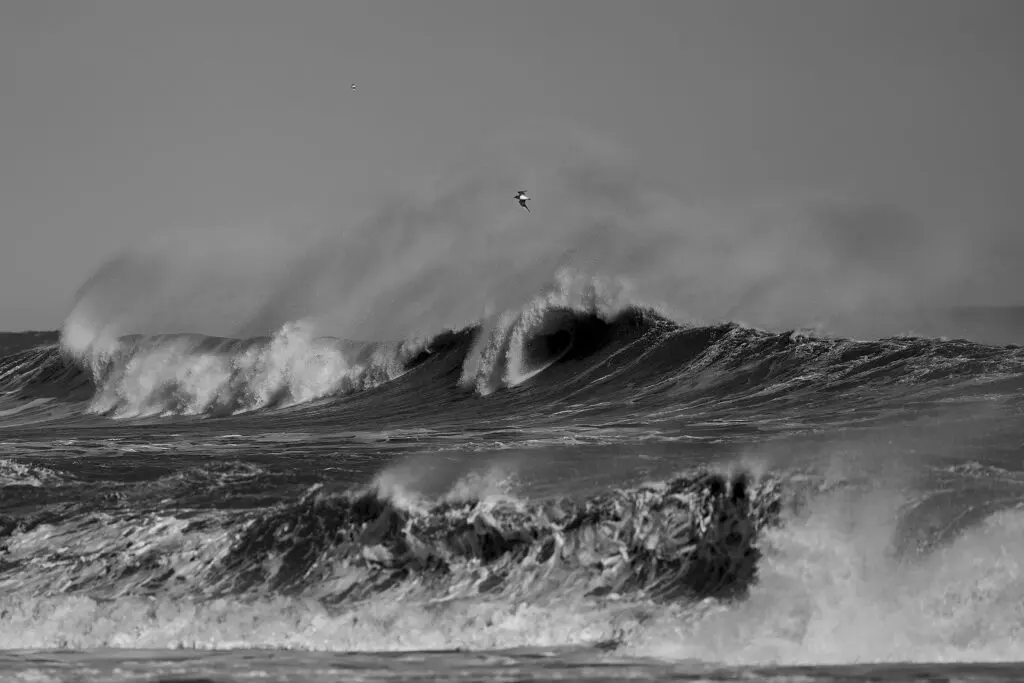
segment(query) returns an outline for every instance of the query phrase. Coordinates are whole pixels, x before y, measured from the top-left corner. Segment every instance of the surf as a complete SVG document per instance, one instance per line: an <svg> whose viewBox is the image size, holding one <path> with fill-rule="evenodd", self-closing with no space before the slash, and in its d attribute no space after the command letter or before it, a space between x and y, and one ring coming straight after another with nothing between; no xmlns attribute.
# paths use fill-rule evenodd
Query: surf
<svg viewBox="0 0 1024 683"><path fill-rule="evenodd" d="M468 392L481 398L528 388L539 403L586 395L591 402L627 394L635 405L673 400L691 406L777 407L818 394L824 400L846 391L844 400L869 400L868 391L898 392L905 397L952 390L954 386L974 392L1019 378L1024 357L1020 348L990 346L971 342L907 337L862 341L792 332L771 332L732 323L703 326L674 321L655 309L635 302L617 282L562 269L551 285L526 303L460 329L393 342L357 342L316 335L308 323L290 323L268 336L238 339L191 334L129 335L111 338L79 318L70 318L56 344L32 345L0 359L0 388L23 402L47 399L78 404L85 413L119 419L183 416L218 417L294 408L326 400L339 402L366 391L408 393L436 391L457 402Z"/></svg>

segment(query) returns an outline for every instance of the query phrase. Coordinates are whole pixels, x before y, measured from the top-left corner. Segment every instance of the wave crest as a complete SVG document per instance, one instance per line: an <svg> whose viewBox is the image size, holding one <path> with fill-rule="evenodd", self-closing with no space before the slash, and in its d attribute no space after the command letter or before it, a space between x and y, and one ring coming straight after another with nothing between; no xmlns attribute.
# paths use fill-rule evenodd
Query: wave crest
<svg viewBox="0 0 1024 683"><path fill-rule="evenodd" d="M189 334L117 337L114 328L93 324L81 310L68 317L60 338L60 348L45 346L15 351L0 362L0 388L20 399L55 398L76 403L87 400L90 412L121 418L169 415L216 416L293 406L377 388L415 369L416 373L391 389L391 397L416 412L463 399L467 390L484 397L528 383L550 400L586 393L591 402L629 394L630 400L739 407L759 405L771 400L801 401L809 393L858 388L843 395L847 399L866 398L866 384L933 386L999 381L1020 385L1022 355L1020 348L1000 348L960 341L901 338L865 342L758 330L733 323L704 326L681 325L637 301L628 282L594 276L569 268L559 270L550 288L522 304L460 330L398 342L354 342L315 336L310 325L302 321L286 324L269 337L232 339ZM12 399L0 407L0 417L22 406ZM426 393L445 400L428 405L421 399Z"/></svg>
<svg viewBox="0 0 1024 683"><path fill-rule="evenodd" d="M481 325L475 346L464 362L460 384L474 388L480 394L486 396L500 389L518 385L549 367L567 354L574 345L578 326L588 319L610 322L636 305L627 281L591 276L570 267L557 270L554 284L548 291L534 298L519 310L506 311Z"/></svg>
<svg viewBox="0 0 1024 683"><path fill-rule="evenodd" d="M190 335L167 335L145 338L122 338L113 342L99 335L92 340L80 333L65 337L65 345L91 369L97 388L89 407L92 412L121 418L179 414L188 415L225 415L271 407L286 407L334 395L374 387L403 373L406 360L418 350L412 345L346 345L335 339L315 337L309 327L300 322L285 325L268 339L229 340Z"/></svg>

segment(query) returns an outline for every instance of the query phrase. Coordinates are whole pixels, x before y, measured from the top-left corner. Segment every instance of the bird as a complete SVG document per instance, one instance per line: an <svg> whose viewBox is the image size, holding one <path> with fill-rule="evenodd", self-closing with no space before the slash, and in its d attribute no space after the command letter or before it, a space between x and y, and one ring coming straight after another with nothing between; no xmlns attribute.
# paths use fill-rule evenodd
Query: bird
<svg viewBox="0 0 1024 683"><path fill-rule="evenodd" d="M526 202L531 199L523 190L519 190L515 196L521 206L529 212L531 212Z"/></svg>

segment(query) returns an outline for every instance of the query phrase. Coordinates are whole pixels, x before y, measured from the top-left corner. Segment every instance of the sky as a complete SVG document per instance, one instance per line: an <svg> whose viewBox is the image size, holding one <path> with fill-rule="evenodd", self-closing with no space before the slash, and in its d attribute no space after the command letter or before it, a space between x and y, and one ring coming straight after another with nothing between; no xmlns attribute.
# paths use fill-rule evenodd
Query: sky
<svg viewBox="0 0 1024 683"><path fill-rule="evenodd" d="M259 296L265 307L295 289L281 269L311 269L310 252L294 251L299 242L352 255L353 262L316 266L358 272L359 290L369 298L370 278L423 260L408 246L410 229L438 235L422 272L466 267L448 289L438 286L432 304L471 286L500 260L506 274L488 286L501 292L502 284L536 268L552 271L558 259L536 259L556 247L566 253L591 246L588 264L600 268L596 246L616 243L618 260L641 274L645 269L668 273L677 254L691 274L686 281L648 277L652 285L695 293L685 304L708 316L780 310L816 301L820 310L848 301L852 283L886 282L913 303L1024 304L1024 6L1017 0L9 0L0 4L0 329L58 328L81 286L137 244L176 243L177 256L133 261L132 306L161 287L144 287L149 273L202 283L187 299L218 300L217 317L230 307L232 294L272 281ZM599 200L644 201L643 218L604 221L603 238L595 241L593 228L560 229L548 221L598 220L589 210ZM460 250L476 231L500 237L507 258ZM372 305L423 291L426 279L391 280ZM458 231L440 225L459 221L436 206L433 195L457 198L464 224ZM623 247L644 220L658 222L644 250ZM855 261L867 265L830 290L824 276ZM279 324L286 314L250 317L229 331ZM521 186L534 195L533 214L524 214L511 197ZM190 318L173 315L165 293L160 325L187 325ZM380 240L401 239L406 251L381 256ZM193 265L168 276L167 260L186 259ZM690 242L667 247L676 224ZM233 263L220 280L210 275L223 258ZM798 230L756 228L781 221L803 226ZM553 240L531 252L515 240Z"/></svg>

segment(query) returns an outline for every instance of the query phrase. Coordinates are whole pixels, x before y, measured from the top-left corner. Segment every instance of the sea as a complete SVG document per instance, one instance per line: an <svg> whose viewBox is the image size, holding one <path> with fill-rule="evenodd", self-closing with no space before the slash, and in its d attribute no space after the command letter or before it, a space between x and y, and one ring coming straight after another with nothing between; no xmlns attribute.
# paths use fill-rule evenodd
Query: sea
<svg viewBox="0 0 1024 683"><path fill-rule="evenodd" d="M73 321L55 332L8 333L0 336L0 681L1007 681L1024 679L1024 354L1021 309L966 312L955 330L856 337L809 330L767 330L729 321L696 324L639 304L603 305L598 293L570 300L551 292L461 328L406 340L351 340L317 335L299 321L250 339L181 333L100 335Z"/></svg>

